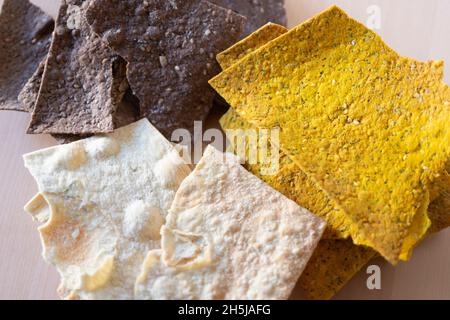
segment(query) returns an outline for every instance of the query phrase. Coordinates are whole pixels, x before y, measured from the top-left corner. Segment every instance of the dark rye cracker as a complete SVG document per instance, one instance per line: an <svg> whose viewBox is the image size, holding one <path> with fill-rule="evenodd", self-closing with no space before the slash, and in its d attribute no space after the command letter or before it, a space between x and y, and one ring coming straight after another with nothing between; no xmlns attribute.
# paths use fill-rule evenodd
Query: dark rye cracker
<svg viewBox="0 0 450 320"><path fill-rule="evenodd" d="M128 89L119 105L118 109L115 113L113 117L114 128L117 129L124 127L133 123L139 120L139 110L138 104L135 100L135 97L132 96L131 90ZM52 134L53 138L60 144L65 144L74 142L83 139L88 138L92 135L78 135L62 134L58 135Z"/></svg>
<svg viewBox="0 0 450 320"><path fill-rule="evenodd" d="M211 2L226 8L231 9L247 17L247 23L245 27L243 37L245 37L264 25L269 22L275 23L286 26L287 24L286 12L284 6L284 0L208 0Z"/></svg>
<svg viewBox="0 0 450 320"><path fill-rule="evenodd" d="M130 124L138 120L139 116L138 103L132 94L130 89L128 89L119 105L118 110L114 113L113 118L114 128L116 129ZM42 76L44 72L45 60L43 60L33 76L31 77L19 96L19 100L25 109L30 112L32 111L36 100L38 96L41 83ZM74 142L89 137L89 135L58 134L57 134L51 134L59 144L64 144ZM114 69L117 72L125 72L124 61L119 61Z"/></svg>
<svg viewBox="0 0 450 320"><path fill-rule="evenodd" d="M0 110L8 110L27 111L18 100L18 96L22 89L29 79L34 73L42 60L47 54L49 47L54 24L53 20L38 8L30 3L26 0L4 0L0 16Z"/></svg>
<svg viewBox="0 0 450 320"><path fill-rule="evenodd" d="M61 6L52 43L43 76L40 93L34 109L28 133L75 134L83 135L110 132L114 129L114 123L113 116L116 111L126 89L126 81L125 72L115 72L114 68L120 59L100 38L91 31L83 15L90 1L76 0L64 0Z"/></svg>
<svg viewBox="0 0 450 320"><path fill-rule="evenodd" d="M203 121L211 109L215 93L208 84L208 80L221 71L215 59L216 54L232 45L239 37L245 22L245 18L231 11L205 1L191 0L158 0L152 1L132 0L128 1L110 0L93 0L86 13L87 20L94 31L100 35L108 45L128 62L127 77L133 92L140 101L140 115L147 118L168 138L174 130L181 128L192 130L194 121Z"/></svg>

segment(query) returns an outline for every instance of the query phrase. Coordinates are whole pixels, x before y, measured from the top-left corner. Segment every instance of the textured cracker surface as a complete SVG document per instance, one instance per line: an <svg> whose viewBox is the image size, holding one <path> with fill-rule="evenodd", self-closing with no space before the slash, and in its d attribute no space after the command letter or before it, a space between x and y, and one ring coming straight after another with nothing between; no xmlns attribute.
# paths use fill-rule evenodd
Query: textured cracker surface
<svg viewBox="0 0 450 320"><path fill-rule="evenodd" d="M270 41L275 39L288 31L288 29L282 26L270 23L265 25L247 37L226 50L222 52L217 55L217 59L223 71L252 52L258 49Z"/></svg>
<svg viewBox="0 0 450 320"><path fill-rule="evenodd" d="M56 25L53 39L42 80L41 89L27 133L77 134L81 135L111 132L114 128L113 117L127 87L124 66L120 62L120 58L109 49L98 36L93 33L85 20L84 13L89 1L79 0L64 0L61 6Z"/></svg>
<svg viewBox="0 0 450 320"><path fill-rule="evenodd" d="M144 265L143 271L136 284L136 296L141 299L287 299L317 244L325 228L325 222L286 198L245 170L239 163L238 158L230 154L225 155L209 146L194 172L185 179L178 190L162 233L162 250L150 252Z"/></svg>
<svg viewBox="0 0 450 320"><path fill-rule="evenodd" d="M287 25L286 12L284 6L284 0L209 0L213 3L233 10L247 17L247 22L244 30L243 37L250 34L268 22L276 23L282 25Z"/></svg>
<svg viewBox="0 0 450 320"><path fill-rule="evenodd" d="M5 0L1 9L0 20L0 109L23 111L30 111L18 99L19 94L29 79L35 72L41 62L47 54L49 48L53 26L53 20L38 8L27 1L29 0Z"/></svg>
<svg viewBox="0 0 450 320"><path fill-rule="evenodd" d="M430 224L425 211L429 200L427 186L443 168L449 156L450 89L442 82L437 70L442 69L442 64L434 62L426 64L399 56L384 44L377 35L352 19L335 6L270 43L233 66L211 81L212 86L247 120L258 127L281 127L281 147L308 175L343 208L353 222L349 227L354 243L372 246L392 263L408 258L412 248L424 235Z"/></svg>
<svg viewBox="0 0 450 320"><path fill-rule="evenodd" d="M27 82L24 86L19 94L18 99L23 107L24 111L31 113L33 110L38 97L43 75L45 69L46 57L41 62L33 75L29 78Z"/></svg>
<svg viewBox="0 0 450 320"><path fill-rule="evenodd" d="M134 299L134 284L142 263L148 251L160 247L160 228L167 214L180 182L190 173L189 167L185 164L171 144L145 119L126 127L117 130L113 133L39 151L24 156L25 164L36 180L41 194L25 207L39 221L43 223L39 229L44 249L43 254L47 262L56 266L61 276L61 287L60 294L69 299Z"/></svg>
<svg viewBox="0 0 450 320"><path fill-rule="evenodd" d="M219 67L215 59L216 54L232 45L239 37L245 20L242 16L205 1L189 0L175 0L171 1L161 0L145 2L138 0L123 1L115 0L93 0L87 12L87 19L93 30L102 37L104 41L128 62L127 77L133 92L140 101L141 116L149 119L168 139L174 130L183 128L193 130L194 121L204 121L211 108L215 94L207 81L219 72Z"/></svg>

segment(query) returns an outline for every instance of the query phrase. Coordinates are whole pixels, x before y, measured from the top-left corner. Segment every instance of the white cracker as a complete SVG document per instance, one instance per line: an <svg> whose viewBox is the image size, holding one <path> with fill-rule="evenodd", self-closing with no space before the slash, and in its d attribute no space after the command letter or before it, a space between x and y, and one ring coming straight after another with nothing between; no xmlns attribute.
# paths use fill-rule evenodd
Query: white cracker
<svg viewBox="0 0 450 320"><path fill-rule="evenodd" d="M162 249L150 251L144 263L141 274L136 283L136 298L141 299L287 299L291 292L322 235L325 227L325 222L274 190L240 166L238 158L230 154L225 155L210 146L194 172L185 179L177 193L165 225L161 230L162 238Z"/></svg>
<svg viewBox="0 0 450 320"><path fill-rule="evenodd" d="M65 298L80 299L134 299L134 285L136 277L147 252L160 247L160 227L164 224L166 216L176 192L182 180L190 173L190 169L183 161L174 147L145 119L126 127L117 130L113 133L39 151L24 156L25 164L37 181L40 193L24 208L43 224L39 229L44 249L43 255L48 262L56 266L61 276L61 293Z"/></svg>

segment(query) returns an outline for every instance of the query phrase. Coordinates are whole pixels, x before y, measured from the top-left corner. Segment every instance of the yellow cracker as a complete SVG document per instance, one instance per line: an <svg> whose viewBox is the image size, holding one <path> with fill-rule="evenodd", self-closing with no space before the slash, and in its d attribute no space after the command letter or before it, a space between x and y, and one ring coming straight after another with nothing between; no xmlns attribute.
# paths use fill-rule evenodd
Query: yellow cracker
<svg viewBox="0 0 450 320"><path fill-rule="evenodd" d="M270 41L280 36L288 31L288 29L280 25L268 23L250 35L246 38L237 43L225 51L217 55L217 60L222 68L225 69L229 67L241 59Z"/></svg>
<svg viewBox="0 0 450 320"><path fill-rule="evenodd" d="M366 247L353 245L351 240L333 240L337 235L335 231L328 228L300 279L300 284L309 299L317 299L322 300L331 298L365 265L373 258L377 256L376 252ZM309 183L307 176L285 156L281 155L280 170L276 176L268 176L260 175L260 165L246 165L247 169L287 197L315 213L327 219L331 215L327 215L328 210L340 210L332 207L332 202L322 201L328 198L313 183ZM436 195L433 197L437 199L430 204L429 215L432 222L430 232L437 232L450 226L450 177L446 171L435 183ZM220 122L224 129L248 129L253 127L241 117L231 108L222 118Z"/></svg>
<svg viewBox="0 0 450 320"><path fill-rule="evenodd" d="M350 240L323 240L337 236L336 231L329 229L324 235L299 282L309 299L330 299L365 265L374 257L377 256L376 252L363 246L354 246ZM313 212L326 218L333 201L322 201L328 198L308 177L281 152L280 171L275 177L261 175L260 165L245 165L250 171L261 178L267 183L293 200L308 208ZM450 200L449 193L441 190L449 190L448 174L441 177L436 184L433 199L440 198L430 205L429 213L432 224L431 232L437 232L450 226L450 217L449 212ZM222 118L220 122L224 130L235 129L250 129L254 127L241 117L231 108ZM252 53L247 48L258 49L273 38L261 36L266 27L259 30L260 35L256 39L250 36L227 51ZM225 69L244 57L240 54L226 54L221 60L221 66ZM435 70L441 80L443 77L443 64L442 67ZM234 141L230 141L232 152L237 151ZM334 226L333 222L328 221L329 225ZM247 157L249 152L245 149Z"/></svg>
<svg viewBox="0 0 450 320"><path fill-rule="evenodd" d="M447 163L446 169L442 175L437 179L432 188L435 191L433 195L433 200L430 205L428 209L428 214L432 222L432 225L430 229L430 233L435 233L440 231L450 226L450 160Z"/></svg>
<svg viewBox="0 0 450 320"><path fill-rule="evenodd" d="M450 90L433 71L443 67L438 63L423 64L399 56L384 44L378 36L349 17L337 7L332 8L259 49L211 80L211 84L246 120L259 127L281 127L280 145L294 161L325 191L343 208L353 222L349 227L355 243L373 247L392 263L409 256L409 251L428 229L429 221L426 214L420 214L419 209L427 207L428 191L425 186L441 171L450 153L448 123L450 119Z"/></svg>
<svg viewBox="0 0 450 320"><path fill-rule="evenodd" d="M24 156L25 164L39 184L39 194L24 207L41 225L39 229L43 246L43 254L46 261L56 266L61 276L60 294L66 299L134 299L134 282L148 250L160 248L160 230L179 185L190 172L177 150L145 119L109 134L90 138L69 144L37 151Z"/></svg>
<svg viewBox="0 0 450 320"><path fill-rule="evenodd" d="M280 165L279 172L274 176L261 174L261 165L257 164L247 164L247 168L261 179L277 190L316 214L324 218L328 222L328 227L323 238L346 238L350 235L348 233L345 213L334 204L332 200L319 188L315 184L311 179L282 152L280 153ZM285 27L269 23L235 45L217 56L219 63L224 70L234 64L252 52L260 48L264 45L288 31ZM252 125L241 117L231 108L220 120L221 125L224 131L254 129ZM236 153L237 149L235 141L231 141L231 151ZM246 159L248 159L248 147L250 142L246 141ZM229 134L228 137L234 136Z"/></svg>
<svg viewBox="0 0 450 320"><path fill-rule="evenodd" d="M373 258L376 256L376 252L368 248L361 246L355 246L351 240L322 240L318 246L300 279L299 284L305 292L307 298L317 300L326 300L330 299L358 272Z"/></svg>

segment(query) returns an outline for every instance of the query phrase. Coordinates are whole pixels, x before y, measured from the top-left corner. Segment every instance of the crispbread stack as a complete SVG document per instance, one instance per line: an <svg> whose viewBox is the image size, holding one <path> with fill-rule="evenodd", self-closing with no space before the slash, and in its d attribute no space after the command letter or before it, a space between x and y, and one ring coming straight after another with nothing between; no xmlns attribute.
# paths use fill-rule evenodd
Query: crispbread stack
<svg viewBox="0 0 450 320"><path fill-rule="evenodd" d="M269 24L217 57L225 71L209 82L234 107L220 120L224 129L281 128L280 144L281 154L280 169L275 176L261 176L259 165L248 164L248 169L278 190L326 220L330 226L300 282L311 298L322 299L330 298L362 267L378 253L394 264L401 260L409 260L414 247L428 234L449 227L448 179L450 100L450 88L443 83L443 64L440 60L425 63L402 57L386 46L377 35L349 17L337 7L331 8L290 31Z"/></svg>

